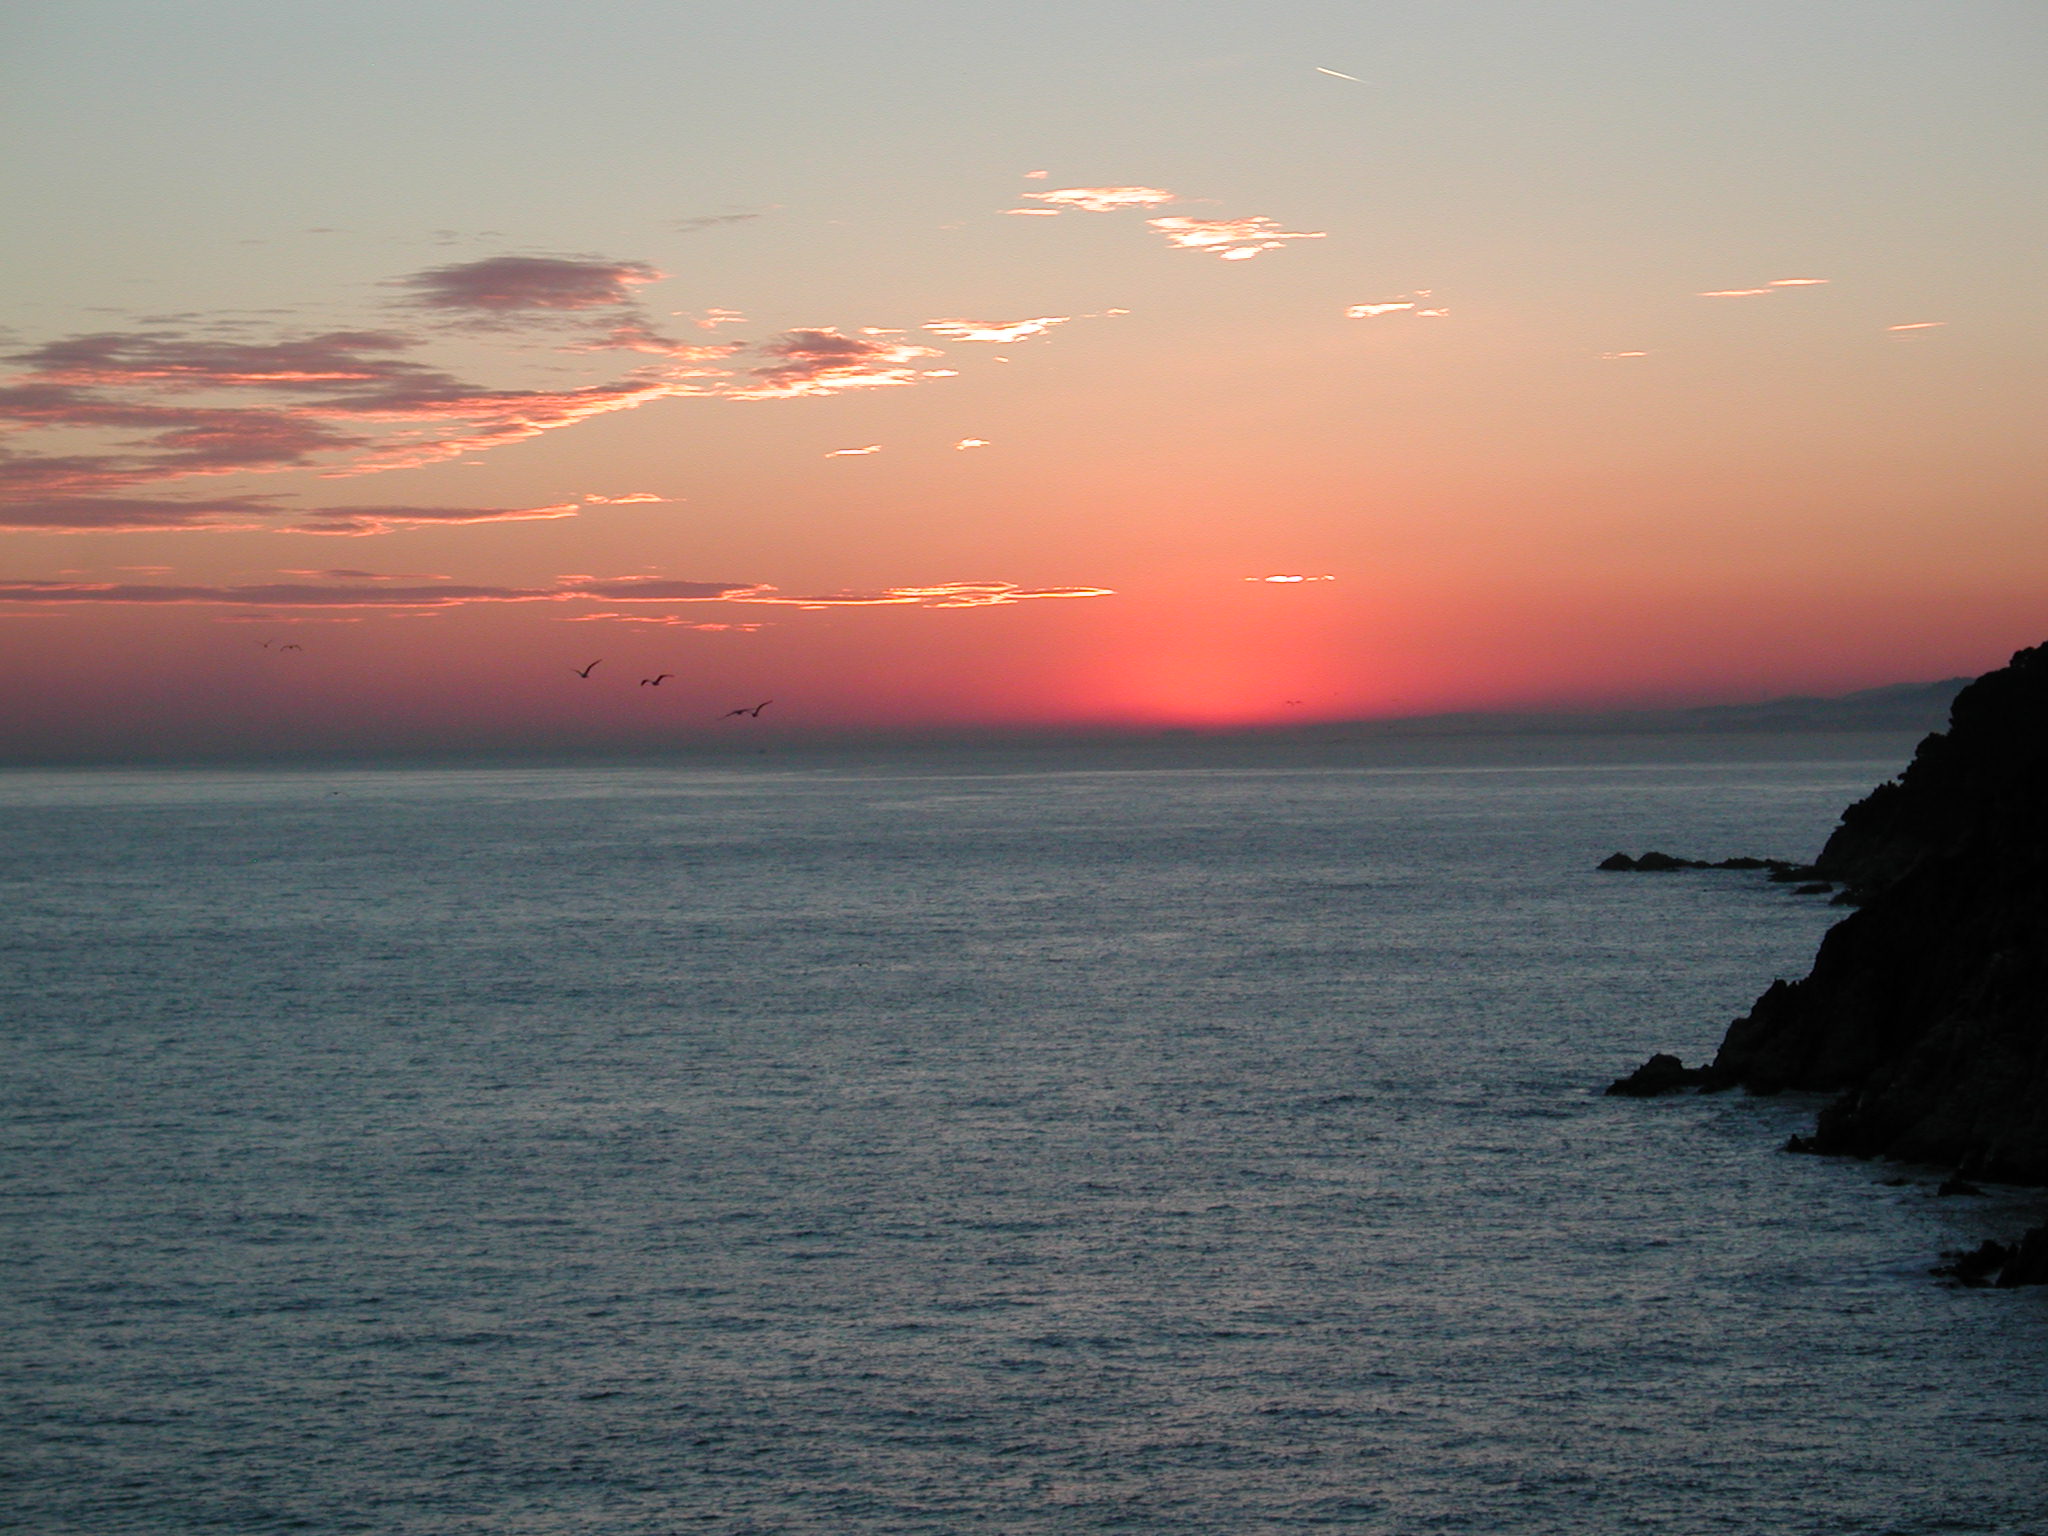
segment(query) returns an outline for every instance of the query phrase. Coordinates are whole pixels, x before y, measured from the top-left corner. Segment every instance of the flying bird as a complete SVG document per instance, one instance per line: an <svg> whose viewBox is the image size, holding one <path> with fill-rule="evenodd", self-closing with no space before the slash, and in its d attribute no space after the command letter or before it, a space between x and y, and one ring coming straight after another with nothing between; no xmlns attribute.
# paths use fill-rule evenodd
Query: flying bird
<svg viewBox="0 0 2048 1536"><path fill-rule="evenodd" d="M580 669L572 668L579 677L588 679L596 666L600 664L601 658Z"/></svg>
<svg viewBox="0 0 2048 1536"><path fill-rule="evenodd" d="M303 651L303 646L296 643L288 643L278 647L279 651Z"/></svg>
<svg viewBox="0 0 2048 1536"><path fill-rule="evenodd" d="M729 711L720 717L722 719L743 716L758 719L762 710L774 701L770 699L751 707L740 707Z"/></svg>
<svg viewBox="0 0 2048 1536"><path fill-rule="evenodd" d="M640 686L658 686L665 680L675 675L665 672L652 678L640 680Z"/></svg>

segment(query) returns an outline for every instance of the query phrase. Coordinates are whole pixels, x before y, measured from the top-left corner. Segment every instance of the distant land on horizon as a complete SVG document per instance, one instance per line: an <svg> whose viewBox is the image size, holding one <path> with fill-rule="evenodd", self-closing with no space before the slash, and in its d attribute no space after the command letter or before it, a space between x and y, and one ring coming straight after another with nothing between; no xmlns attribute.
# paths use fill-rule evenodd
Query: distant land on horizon
<svg viewBox="0 0 2048 1536"><path fill-rule="evenodd" d="M1812 739L1799 755L1860 756L1907 750L1923 734L1945 728L1950 702L1971 678L1884 685L1833 697L1790 696L1740 704L1585 711L1477 711L1259 727L1095 729L1025 727L889 732L807 732L790 719L721 739L699 736L652 748L609 741L462 747L367 742L357 749L225 746L214 752L139 749L98 755L35 755L0 747L0 766L14 769L304 766L554 766L719 761L742 757L878 759L899 753L1025 754L1077 749L1125 767L1199 762L1218 766L1376 764L1384 766L1626 759L1643 754L1741 758L1764 740Z"/></svg>
<svg viewBox="0 0 2048 1536"><path fill-rule="evenodd" d="M1607 735L1924 731L1942 729L1952 700L1973 679L1956 677L1936 681L1885 685L1831 697L1789 696L1753 703L1672 708L1589 711L1469 711L1328 724L1300 728L1280 727L1249 734L1311 734L1341 730L1395 736L1518 735L1522 734Z"/></svg>

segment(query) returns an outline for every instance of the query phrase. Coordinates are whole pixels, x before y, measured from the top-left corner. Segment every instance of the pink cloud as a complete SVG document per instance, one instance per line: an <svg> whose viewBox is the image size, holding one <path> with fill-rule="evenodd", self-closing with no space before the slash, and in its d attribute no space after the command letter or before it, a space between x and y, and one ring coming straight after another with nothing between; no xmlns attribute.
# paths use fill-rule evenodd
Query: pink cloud
<svg viewBox="0 0 2048 1536"><path fill-rule="evenodd" d="M1773 288L1801 287L1827 285L1831 280L1826 279L1798 278L1773 280L1767 285Z"/></svg>
<svg viewBox="0 0 2048 1536"><path fill-rule="evenodd" d="M677 499L649 492L635 492L610 497L589 492L578 498L581 502L594 505L616 505L669 503Z"/></svg>
<svg viewBox="0 0 2048 1536"><path fill-rule="evenodd" d="M953 446L955 450L969 450L991 445L988 441L976 438L964 438L957 441Z"/></svg>
<svg viewBox="0 0 2048 1536"><path fill-rule="evenodd" d="M1151 208L1180 201L1177 195L1163 189L1139 186L1110 186L1065 188L1041 193L1023 193L1026 200L1045 203L1055 211L1070 210L1093 212L1113 212L1133 208Z"/></svg>
<svg viewBox="0 0 2048 1536"><path fill-rule="evenodd" d="M1771 287L1761 287L1733 290L1703 291L1695 296L1703 297L1720 297L1729 298L1770 295L1776 290Z"/></svg>
<svg viewBox="0 0 2048 1536"><path fill-rule="evenodd" d="M17 373L0 383L0 431L95 434L92 446L40 452L0 449L0 527L118 531L263 527L265 517L297 517L297 531L378 532L399 525L572 515L565 508L348 509L299 515L260 496L177 499L139 489L192 477L301 471L340 477L449 461L667 398L756 399L827 395L953 376L954 370L925 366L941 354L894 331L788 330L760 345L685 343L657 333L631 304L635 287L661 276L648 263L579 258L498 257L437 267L398 280L419 307L507 326L538 326L551 347L645 352L654 360L611 381L566 388L484 387L421 359L422 338L389 329L338 329L253 339L221 323L209 329L192 317L163 316L145 328L84 333L13 353ZM709 329L739 319L733 311L710 310L697 323ZM746 351L750 366L708 366ZM1042 329L1057 320L1009 323Z"/></svg>
<svg viewBox="0 0 2048 1536"><path fill-rule="evenodd" d="M1013 208L1000 211L1006 216L1055 217L1059 217L1059 210L1050 208Z"/></svg>
<svg viewBox="0 0 2048 1536"><path fill-rule="evenodd" d="M830 451L823 456L830 457L855 456L866 456L878 453L881 449L881 444L872 444L861 447L840 449Z"/></svg>
<svg viewBox="0 0 2048 1536"><path fill-rule="evenodd" d="M645 262L579 258L500 256L428 269L396 280L397 285L413 290L414 302L428 308L481 311L499 314L512 311L593 309L632 303L634 287L659 280L664 274Z"/></svg>
<svg viewBox="0 0 2048 1536"><path fill-rule="evenodd" d="M1910 323L1892 325L1885 328L1889 332L1910 332L1946 326L1947 322L1914 322Z"/></svg>
<svg viewBox="0 0 2048 1536"><path fill-rule="evenodd" d="M1327 238L1327 232L1290 231L1266 216L1209 220L1167 215L1146 221L1177 248L1206 251L1226 260L1247 260L1265 251L1281 249L1286 241Z"/></svg>
<svg viewBox="0 0 2048 1536"><path fill-rule="evenodd" d="M158 332L97 333L48 344L15 357L30 370L0 392L0 426L88 428L127 434L114 449L60 456L15 455L0 463L0 489L17 495L92 495L150 482L205 475L315 468L332 475L418 465L537 435L587 418L673 395L706 393L698 371L668 370L570 390L484 390L403 355L419 343L387 332L332 332L261 344ZM259 405L217 404L207 398L253 391L288 397Z"/></svg>
<svg viewBox="0 0 2048 1536"><path fill-rule="evenodd" d="M1384 302L1350 306L1344 312L1347 318L1373 318L1392 313L1415 310L1417 306L1414 301L1386 301Z"/></svg>

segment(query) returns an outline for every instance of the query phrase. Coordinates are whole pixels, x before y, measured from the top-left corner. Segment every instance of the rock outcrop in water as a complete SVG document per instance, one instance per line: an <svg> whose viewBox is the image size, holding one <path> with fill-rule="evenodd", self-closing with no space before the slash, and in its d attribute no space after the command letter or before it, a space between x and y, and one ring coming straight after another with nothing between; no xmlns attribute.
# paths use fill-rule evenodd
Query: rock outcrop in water
<svg viewBox="0 0 2048 1536"><path fill-rule="evenodd" d="M1713 1063L1704 1069L1645 1068L1610 1091L1656 1092L1685 1087L1818 1090L1839 1094L1798 1149L1936 1163L1975 1178L2048 1185L2048 645L2019 652L2008 666L1970 683L1953 701L1949 731L1925 738L1904 774L1848 808L1813 866L1816 877L1839 883L1858 908L1828 932L1805 979L1775 982L1728 1031ZM2011 1250L2031 1275L2048 1238L2037 1228Z"/></svg>

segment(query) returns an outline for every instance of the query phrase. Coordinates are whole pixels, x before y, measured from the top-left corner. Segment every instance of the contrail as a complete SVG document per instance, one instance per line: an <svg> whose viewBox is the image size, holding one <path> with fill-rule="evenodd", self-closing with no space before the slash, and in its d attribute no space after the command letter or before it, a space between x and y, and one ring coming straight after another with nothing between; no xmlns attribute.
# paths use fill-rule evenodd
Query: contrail
<svg viewBox="0 0 2048 1536"><path fill-rule="evenodd" d="M1320 73L1338 78L1352 81L1356 83L1368 83L1357 77L1318 66L1314 69Z"/></svg>

